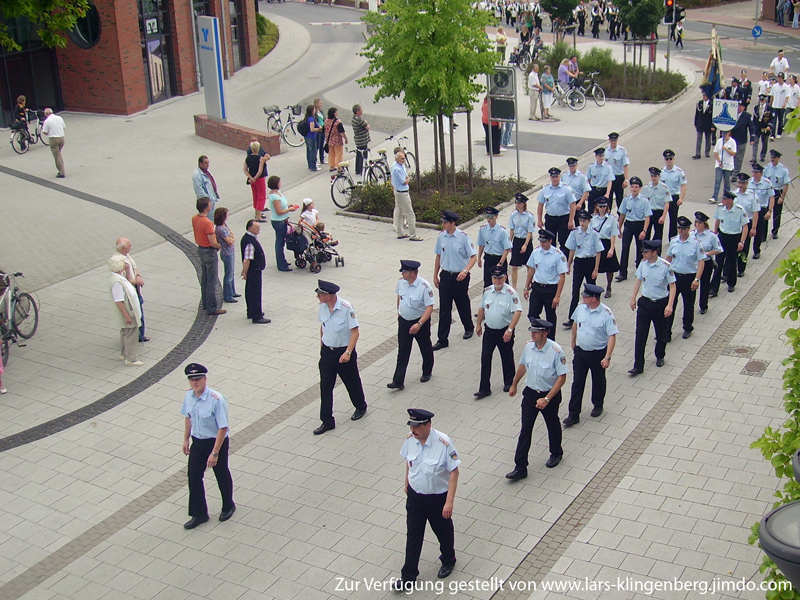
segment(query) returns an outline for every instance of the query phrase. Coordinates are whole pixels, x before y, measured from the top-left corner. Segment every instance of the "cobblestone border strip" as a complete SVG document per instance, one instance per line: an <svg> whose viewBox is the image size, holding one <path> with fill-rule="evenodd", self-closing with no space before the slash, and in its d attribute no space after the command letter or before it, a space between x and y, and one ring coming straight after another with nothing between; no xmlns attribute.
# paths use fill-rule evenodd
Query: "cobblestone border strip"
<svg viewBox="0 0 800 600"><path fill-rule="evenodd" d="M119 405L158 382L177 368L203 344L213 330L217 317L208 317L199 306L194 321L182 340L164 357L134 380L90 404L51 420L0 439L0 453L37 441L91 419ZM168 226L137 210L115 202L72 189L50 181L0 165L0 172L61 193L116 211L149 228L186 255L200 279L201 267L194 245ZM221 286L216 292L221 296Z"/></svg>
<svg viewBox="0 0 800 600"><path fill-rule="evenodd" d="M744 295L724 321L713 333L655 404L568 507L515 569L508 580L517 582L542 581L636 462L720 355L719 348L726 348L776 281L774 272L782 259L786 258L791 250L800 246L800 238L794 236ZM490 597L494 600L528 600L531 591L517 591L505 586Z"/></svg>

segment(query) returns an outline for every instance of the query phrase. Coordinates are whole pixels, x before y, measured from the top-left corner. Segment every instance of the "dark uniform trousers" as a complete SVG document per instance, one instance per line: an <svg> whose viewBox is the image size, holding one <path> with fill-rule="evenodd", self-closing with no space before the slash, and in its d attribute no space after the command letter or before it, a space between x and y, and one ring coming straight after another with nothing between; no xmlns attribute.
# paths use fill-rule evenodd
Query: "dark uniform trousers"
<svg viewBox="0 0 800 600"><path fill-rule="evenodd" d="M529 464L528 456L532 440L532 432L537 416L541 412L546 424L548 432L549 450L551 456L560 456L564 453L561 445L562 439L562 428L559 420L558 412L562 396L560 391L552 397L547 406L543 409L536 408L536 402L547 395L550 391L537 391L525 386L522 396L521 407L521 427L515 457L515 465L519 471L526 472Z"/></svg>
<svg viewBox="0 0 800 600"><path fill-rule="evenodd" d="M616 198L617 209L619 209L623 200L623 183L625 179L624 173L616 176L612 184L611 194L611 198L609 198L611 204L610 209L613 207L613 198Z"/></svg>
<svg viewBox="0 0 800 600"><path fill-rule="evenodd" d="M245 281L245 297L247 309L247 318L254 320L262 319L264 315L262 308L262 270L248 269L247 278Z"/></svg>
<svg viewBox="0 0 800 600"><path fill-rule="evenodd" d="M471 314L470 303L468 293L470 278L470 273L461 281L457 281L458 273L442 270L440 274L439 296L440 300L440 315L438 327L438 340L442 342L448 342L451 324L452 306L455 302L465 332L474 330Z"/></svg>
<svg viewBox="0 0 800 600"><path fill-rule="evenodd" d="M760 209L759 213L759 217L756 229L756 235L753 241L753 245L754 253L760 253L762 244L767 238L769 227L769 222L766 218L766 214L768 210L768 207Z"/></svg>
<svg viewBox="0 0 800 600"><path fill-rule="evenodd" d="M447 496L447 492L439 494L419 494L409 486L406 500L407 526L406 559L401 571L402 581L415 581L419 574L418 565L423 543L426 523L430 523L431 527L439 542L440 548L440 559L443 565L449 566L455 564L456 560L454 549L454 529L452 518L445 519L442 515Z"/></svg>
<svg viewBox="0 0 800 600"><path fill-rule="evenodd" d="M192 436L188 462L189 517L208 517L208 511L203 481L208 459L212 452L215 444L215 438L202 439ZM232 477L228 467L229 440L227 436L220 448L217 463L213 468L222 499L222 511L230 510L234 507Z"/></svg>
<svg viewBox="0 0 800 600"><path fill-rule="evenodd" d="M491 392L491 386L490 381L491 377L493 353L496 347L499 351L502 367L504 385L509 386L513 383L515 369L513 348L515 337L513 331L509 342L504 342L503 337L508 328L494 329L487 326L484 330L482 338L481 365L479 392Z"/></svg>
<svg viewBox="0 0 800 600"><path fill-rule="evenodd" d="M783 203L779 203L779 199L781 194L781 190L775 190L775 196L774 207L772 217L772 234L774 235L778 233L781 223L781 216L783 207Z"/></svg>
<svg viewBox="0 0 800 600"><path fill-rule="evenodd" d="M571 396L568 409L571 417L579 417L582 407L582 399L588 374L591 370L592 378L592 389L591 400L594 407L602 410L607 387L606 370L602 368L601 361L606 357L607 347L599 350L585 350L576 345L573 355L573 369L574 377L571 390Z"/></svg>
<svg viewBox="0 0 800 600"><path fill-rule="evenodd" d="M565 247L565 245L569 235L569 214L557 216L547 215L546 213L545 218L545 228L552 233L556 234L558 242L559 249L568 252Z"/></svg>
<svg viewBox="0 0 800 600"><path fill-rule="evenodd" d="M722 275L726 276L728 285L735 287L737 280L737 268L738 244L741 239L741 234L727 234L720 232L718 236L724 252L716 255L717 269L712 280L711 289L715 294L719 291Z"/></svg>
<svg viewBox="0 0 800 600"><path fill-rule="evenodd" d="M598 198L605 196L606 187L592 187L588 194L587 201L587 205L586 209L591 216L594 212L595 202Z"/></svg>
<svg viewBox="0 0 800 600"><path fill-rule="evenodd" d="M412 334L408 331L419 320L406 320L398 315L398 353L396 369L393 377L393 381L400 384L404 383L407 368L414 340L416 340L422 357L422 375L431 375L434 363L434 354L432 348L430 319L422 324L417 334Z"/></svg>
<svg viewBox="0 0 800 600"><path fill-rule="evenodd" d="M555 325L550 328L548 335L550 339L555 340L555 326L557 322L556 310L551 306L558 288L558 284L541 284L534 281L531 285L528 318L540 318L542 309L544 309L547 321Z"/></svg>
<svg viewBox="0 0 800 600"><path fill-rule="evenodd" d="M746 238L744 243L743 250L737 254L737 261L738 273L743 273L745 272L748 260L748 257L751 245L751 238L749 234L752 228L752 219L748 223L748 234Z"/></svg>
<svg viewBox="0 0 800 600"><path fill-rule="evenodd" d="M635 353L634 368L644 370L645 352L651 324L654 328L656 341L655 350L656 359L663 359L665 355L668 333L668 320L664 315L664 311L668 304L668 297L656 301L643 296L638 299L638 308L636 318L635 341Z"/></svg>
<svg viewBox="0 0 800 600"><path fill-rule="evenodd" d="M693 332L694 308L696 297L696 292L690 289L697 273L692 273L684 274L676 272L676 293L673 305L673 313L668 319L668 327L667 340L671 339L672 328L674 321L679 296L683 303L683 330L689 332Z"/></svg>
<svg viewBox="0 0 800 600"><path fill-rule="evenodd" d="M338 361L348 347L330 348L322 344L319 364L321 400L320 419L324 425L335 426L333 411L333 392L336 382L337 375L341 378L346 388L353 406L357 409L365 410L367 406L357 363L357 351L353 350L350 360L344 363Z"/></svg>
<svg viewBox="0 0 800 600"><path fill-rule="evenodd" d="M713 257L705 261L704 269L701 278L699 290L699 306L701 310L708 310L708 303L711 284L712 273L714 272L716 263Z"/></svg>
<svg viewBox="0 0 800 600"><path fill-rule="evenodd" d="M635 241L636 254L635 257L635 264L637 268L640 263L642 258L642 241L639 240L638 236L644 229L644 221L633 221L625 220L622 238L622 251L620 261L620 275L627 278L627 273L631 241Z"/></svg>
<svg viewBox="0 0 800 600"><path fill-rule="evenodd" d="M671 239L677 235L677 221L679 209L678 202L680 198L680 194L673 194L668 214L669 214L669 220L668 239ZM661 238L652 238L655 239L664 239L663 237Z"/></svg>
<svg viewBox="0 0 800 600"><path fill-rule="evenodd" d="M141 316L141 322L139 330L139 340L140 342L144 341L145 333L145 321L143 308L144 300L141 294L141 286L137 285L135 287L138 299L140 304Z"/></svg>
<svg viewBox="0 0 800 600"><path fill-rule="evenodd" d="M484 253L483 258L484 265L483 278L484 287L488 287L492 285L491 270L492 269L499 264L502 255L496 255Z"/></svg>
<svg viewBox="0 0 800 600"><path fill-rule="evenodd" d="M594 270L596 259L594 256L587 258L575 258L573 262L572 285L572 296L568 315L568 319L570 319L580 301L581 290L584 280L593 285L596 283L596 278L592 278L592 274Z"/></svg>
<svg viewBox="0 0 800 600"><path fill-rule="evenodd" d="M663 245L664 237L663 238L664 225L657 222L663 214L663 210L652 210L653 213L650 217L650 222L646 234L646 239L651 240L662 240L662 247L659 247L659 254L660 256Z"/></svg>

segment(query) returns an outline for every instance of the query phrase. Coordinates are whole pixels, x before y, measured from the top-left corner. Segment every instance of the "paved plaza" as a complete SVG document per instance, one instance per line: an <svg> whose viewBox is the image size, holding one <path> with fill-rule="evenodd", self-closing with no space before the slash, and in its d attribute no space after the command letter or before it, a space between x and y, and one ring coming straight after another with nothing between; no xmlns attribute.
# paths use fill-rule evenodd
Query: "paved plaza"
<svg viewBox="0 0 800 600"><path fill-rule="evenodd" d="M0 598L33 600L154 599L299 600L391 598L386 582L400 574L406 541L401 446L408 429L406 407L426 408L437 414L432 425L451 437L463 462L453 515L458 563L450 578L437 581L438 545L429 529L423 551L418 598L452 597L485 599L700 598L700 591L647 591L647 581L737 585L704 597L762 599L759 550L746 544L750 526L768 510L779 482L751 443L767 425L778 426L783 418L781 361L789 353L777 305L783 286L773 271L796 245L798 198L791 189L779 240L770 240L731 294L722 291L705 315L697 315L693 338L670 343L664 368L655 368L652 336L644 374L631 380L635 318L628 305L633 282L616 283L609 301L620 330L609 377L605 413L564 431L564 461L547 470L546 432L540 419L535 428L528 479L512 484L502 476L512 469L519 424L519 400L502 393L496 359L494 394L477 402L480 339L462 340L460 324L453 326L450 347L436 353L432 380L419 384L420 356L413 352L405 391L387 390L396 359L395 285L400 258L421 260L421 276L432 281L435 231L422 229L423 244L397 240L390 224L335 215L327 172L309 173L303 149L288 149L268 162L291 202L313 197L347 265L324 264L320 276L341 286L340 296L353 303L360 323L359 364L369 407L366 417L354 423L345 389L336 387L336 429L318 437L310 432L319 425L319 328L315 290L317 278L306 269L283 274L275 269L270 226L259 237L265 249L264 308L271 325L252 327L243 300L215 319L198 312L198 264L190 227L195 204L190 179L199 154L207 154L237 239L253 211L242 171L244 153L194 136L192 115L205 112L202 94L176 98L129 117L67 113L66 180L55 180L51 153L40 146L21 156L0 147L0 269L26 272L21 284L35 293L41 307L39 331L24 347L13 346L3 382L10 392L0 398ZM362 25L318 25L357 22L359 12L327 6L261 3L261 11L280 26L280 43L267 59L226 81L230 121L263 128L262 106L324 97L325 106L363 104L375 147L390 134L410 136L411 123L398 101L375 102L354 80L365 72ZM584 171L608 133L617 129L640 178L672 147L690 183L683 214L712 210L713 159L693 160L695 87L665 106L612 102L577 113L554 108L559 123L520 122L519 147L522 176L540 185L547 168L576 155ZM209 367L209 385L229 399L231 424L231 467L237 511L230 521L219 523L220 498L213 475L206 478L211 522L187 532L186 460L182 453L184 365L196 361ZM142 275L149 343L140 347L140 369L122 366L109 306L106 262L118 237L129 237ZM479 164L486 164L478 104L472 114L473 152ZM797 174L796 143L786 136L776 142L793 177ZM695 81L701 60L673 55L671 65ZM565 286L556 339L572 357L564 321L570 294ZM432 163L432 131L420 126L420 163ZM511 150L492 164L497 174L514 174L515 157ZM467 161L464 116L456 134L457 162ZM762 69L770 53L763 64L726 65L726 73ZM515 350L518 357L529 334L519 326ZM480 295L480 272L474 268L470 295ZM582 586L547 592L549 584ZM476 242L477 224L465 229Z"/></svg>

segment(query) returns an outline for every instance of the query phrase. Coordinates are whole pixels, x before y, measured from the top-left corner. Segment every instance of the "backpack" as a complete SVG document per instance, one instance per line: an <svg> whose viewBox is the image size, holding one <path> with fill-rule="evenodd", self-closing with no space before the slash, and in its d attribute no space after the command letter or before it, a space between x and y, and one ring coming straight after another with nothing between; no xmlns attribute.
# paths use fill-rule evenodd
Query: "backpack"
<svg viewBox="0 0 800 600"><path fill-rule="evenodd" d="M308 122L309 121L306 120L299 122L296 127L298 133L302 135L303 137L307 136L309 132L309 127Z"/></svg>

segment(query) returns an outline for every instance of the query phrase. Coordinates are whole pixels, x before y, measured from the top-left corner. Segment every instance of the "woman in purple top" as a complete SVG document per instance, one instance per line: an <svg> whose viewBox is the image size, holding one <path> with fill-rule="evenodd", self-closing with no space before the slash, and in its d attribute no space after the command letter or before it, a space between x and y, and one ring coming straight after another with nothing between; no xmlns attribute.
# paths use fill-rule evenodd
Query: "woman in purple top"
<svg viewBox="0 0 800 600"><path fill-rule="evenodd" d="M220 245L220 256L224 266L223 289L223 296L224 302L231 303L239 302L234 298L241 296L235 292L235 238L227 226L228 209L223 207L218 207L215 211L214 216L215 232L217 240Z"/></svg>

